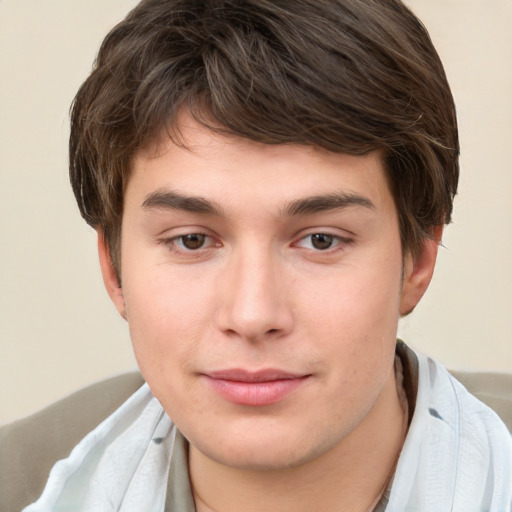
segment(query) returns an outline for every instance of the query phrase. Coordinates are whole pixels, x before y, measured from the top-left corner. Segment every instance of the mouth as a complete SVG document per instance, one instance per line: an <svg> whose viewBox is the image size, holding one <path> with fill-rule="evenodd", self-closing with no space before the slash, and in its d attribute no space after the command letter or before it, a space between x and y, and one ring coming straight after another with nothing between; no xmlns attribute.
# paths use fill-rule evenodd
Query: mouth
<svg viewBox="0 0 512 512"><path fill-rule="evenodd" d="M210 372L203 375L214 392L224 399L232 403L240 405L257 406L271 405L280 402L304 384L311 375L302 375L274 369L268 369L252 372L241 369L229 369Z"/></svg>

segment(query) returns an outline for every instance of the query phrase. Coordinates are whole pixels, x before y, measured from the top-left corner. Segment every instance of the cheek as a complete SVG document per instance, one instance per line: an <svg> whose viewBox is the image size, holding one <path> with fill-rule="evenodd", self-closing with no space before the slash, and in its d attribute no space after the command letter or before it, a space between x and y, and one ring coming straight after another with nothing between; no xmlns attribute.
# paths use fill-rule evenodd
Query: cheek
<svg viewBox="0 0 512 512"><path fill-rule="evenodd" d="M381 334L389 334L389 329L397 325L399 316L401 277L401 265L393 265L394 269L370 264L362 264L349 266L318 281L310 283L302 297L299 309L305 314L310 317L310 321L320 328L336 333L344 338L350 333L379 333L382 328L387 332Z"/></svg>
<svg viewBox="0 0 512 512"><path fill-rule="evenodd" d="M208 316L206 292L199 280L188 281L172 275L163 268L145 274L142 263L132 273L128 267L123 287L129 330L136 358L145 377L149 377L153 380L165 372L164 364L178 367L186 363L188 353L194 350L205 327L204 319Z"/></svg>
<svg viewBox="0 0 512 512"><path fill-rule="evenodd" d="M181 397L185 395L184 390L190 385L182 379L190 373L186 370L190 364L191 354L199 342L198 324L192 313L194 309L188 296L180 298L177 288L163 287L161 282L153 286L149 280L142 289L132 283L127 283L126 298L127 317L134 354L141 373L155 396L167 411L174 416L176 411L184 406Z"/></svg>
<svg viewBox="0 0 512 512"><path fill-rule="evenodd" d="M392 263L385 265L376 265L374 261L359 261L357 265L352 265L309 288L307 294L302 297L301 311L308 320L306 338L316 340L317 348L328 361L335 362L332 377L339 381L338 386L358 384L364 387L371 382L382 382L387 376L394 354L399 316L401 277L401 261L399 253L397 258L385 258Z"/></svg>

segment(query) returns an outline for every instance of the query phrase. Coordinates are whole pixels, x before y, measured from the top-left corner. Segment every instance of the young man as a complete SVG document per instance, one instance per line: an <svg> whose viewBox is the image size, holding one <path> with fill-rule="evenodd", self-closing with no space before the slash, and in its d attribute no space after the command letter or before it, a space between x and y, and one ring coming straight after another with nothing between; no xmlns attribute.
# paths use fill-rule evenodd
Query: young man
<svg viewBox="0 0 512 512"><path fill-rule="evenodd" d="M244 1L147 0L140 3L105 39L93 71L78 93L73 106L70 151L71 180L82 215L97 230L100 261L107 292L128 324L138 364L147 384L78 445L69 458L55 465L40 501L25 510L307 511L506 511L512 508L512 441L504 424L434 361L416 354L396 340L398 319L412 311L429 285L444 224L449 222L458 178L458 144L455 111L443 68L423 26L399 0L320 0Z"/></svg>

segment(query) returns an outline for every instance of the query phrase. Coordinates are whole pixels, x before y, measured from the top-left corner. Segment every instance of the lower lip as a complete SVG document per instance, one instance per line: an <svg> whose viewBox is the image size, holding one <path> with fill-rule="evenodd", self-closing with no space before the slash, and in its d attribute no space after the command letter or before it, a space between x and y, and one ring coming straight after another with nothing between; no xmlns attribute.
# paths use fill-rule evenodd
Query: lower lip
<svg viewBox="0 0 512 512"><path fill-rule="evenodd" d="M206 377L210 385L216 393L225 399L235 404L254 406L261 406L274 404L282 400L289 395L304 383L308 376L296 378L259 382L249 382L235 381Z"/></svg>

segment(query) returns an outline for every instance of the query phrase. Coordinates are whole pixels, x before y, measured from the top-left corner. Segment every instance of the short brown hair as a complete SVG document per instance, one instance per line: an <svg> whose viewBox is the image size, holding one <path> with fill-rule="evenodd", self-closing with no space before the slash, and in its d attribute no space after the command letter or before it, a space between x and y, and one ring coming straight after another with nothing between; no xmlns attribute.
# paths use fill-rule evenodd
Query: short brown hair
<svg viewBox="0 0 512 512"><path fill-rule="evenodd" d="M135 152L157 138L165 128L177 140L176 113L187 108L197 121L218 132L237 135L268 144L294 143L319 146L331 151L361 154L378 149L385 151L388 172L400 222L402 247L415 255L433 227L449 222L458 180L458 138L455 108L442 64L422 23L398 0L144 0L107 35L101 47L93 71L77 93L71 111L70 162L71 183L82 215L91 226L103 230L118 277L120 269L120 231L123 208L123 189L130 175L130 163Z"/></svg>

